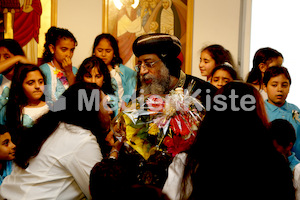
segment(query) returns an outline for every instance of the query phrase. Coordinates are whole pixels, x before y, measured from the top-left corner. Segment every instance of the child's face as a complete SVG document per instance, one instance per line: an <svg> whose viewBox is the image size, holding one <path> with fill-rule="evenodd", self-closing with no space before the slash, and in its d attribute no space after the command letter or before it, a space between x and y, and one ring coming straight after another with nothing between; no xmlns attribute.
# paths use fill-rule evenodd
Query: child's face
<svg viewBox="0 0 300 200"><path fill-rule="evenodd" d="M280 57L274 58L273 58L269 61L266 63L260 63L259 66L262 73L262 76L264 76L264 72L270 67L277 66L281 66L283 62L283 58L279 56Z"/></svg>
<svg viewBox="0 0 300 200"><path fill-rule="evenodd" d="M4 61L9 58L14 57L14 53L13 55L6 47L0 47L0 63Z"/></svg>
<svg viewBox="0 0 300 200"><path fill-rule="evenodd" d="M289 92L290 87L290 83L289 81L284 74L281 74L275 77L272 77L264 88L268 95L268 102L276 106L280 107L284 104Z"/></svg>
<svg viewBox="0 0 300 200"><path fill-rule="evenodd" d="M210 55L208 52L209 51L203 51L201 54L199 67L201 72L201 75L204 76L208 76L208 77L210 76L213 69L214 69L216 65L215 61Z"/></svg>
<svg viewBox="0 0 300 200"><path fill-rule="evenodd" d="M91 83L95 83L101 88L103 84L104 76L101 74L99 72L97 68L98 67L93 67L90 73L86 73L83 78L85 82Z"/></svg>
<svg viewBox="0 0 300 200"><path fill-rule="evenodd" d="M276 57L278 58L273 58L269 64L268 63L268 67L277 66L281 66L283 62L283 58L281 57Z"/></svg>
<svg viewBox="0 0 300 200"><path fill-rule="evenodd" d="M11 137L8 131L2 135L0 135L0 160L13 160L15 157L15 144L11 141Z"/></svg>
<svg viewBox="0 0 300 200"><path fill-rule="evenodd" d="M110 43L107 39L102 39L96 47L94 51L95 55L96 56L103 60L103 61L106 65L110 65L110 64L112 60L114 55L114 51Z"/></svg>
<svg viewBox="0 0 300 200"><path fill-rule="evenodd" d="M212 78L211 83L213 85L219 89L223 86L232 81L233 81L233 80L231 76L227 71L220 69L221 70L217 70L214 74Z"/></svg>
<svg viewBox="0 0 300 200"><path fill-rule="evenodd" d="M24 80L22 85L24 93L28 99L28 103L39 100L42 97L44 89L44 80L41 74L38 70L34 71L29 72Z"/></svg>
<svg viewBox="0 0 300 200"><path fill-rule="evenodd" d="M0 47L0 63L1 63L7 59L14 57L14 53L13 55L6 47ZM14 71L13 69L15 68L11 68L2 73L5 75L12 76L13 76Z"/></svg>
<svg viewBox="0 0 300 200"><path fill-rule="evenodd" d="M53 51L54 55L53 59L55 59L61 66L62 64L62 62L67 58L71 59L73 56L75 48L75 42L70 38L62 38L58 40L55 46L51 45L49 47L52 53Z"/></svg>

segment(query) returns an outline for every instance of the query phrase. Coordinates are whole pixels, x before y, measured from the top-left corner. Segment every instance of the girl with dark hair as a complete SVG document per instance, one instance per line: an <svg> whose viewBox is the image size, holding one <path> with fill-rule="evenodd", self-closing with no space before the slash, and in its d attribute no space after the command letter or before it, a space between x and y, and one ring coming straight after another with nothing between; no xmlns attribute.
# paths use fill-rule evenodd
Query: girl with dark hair
<svg viewBox="0 0 300 200"><path fill-rule="evenodd" d="M76 75L76 82L83 82L96 83L106 95L108 95L112 108L111 106L112 111L116 114L118 110L118 100L114 95L114 90L112 86L110 74L106 65L101 59L95 56L91 56L91 57L85 59L80 66Z"/></svg>
<svg viewBox="0 0 300 200"><path fill-rule="evenodd" d="M11 79L12 79L15 67L20 63L30 63L30 62L25 56L23 51L21 47L17 41L12 39L4 39L0 41L0 124L5 124L5 114L6 106L5 106L8 100L8 97L11 83Z"/></svg>
<svg viewBox="0 0 300 200"><path fill-rule="evenodd" d="M111 81L111 77L107 67L105 63L99 58L95 56L92 56L85 59L80 66L76 75L76 82L87 82L96 83L102 90L105 94L109 94L113 96L114 92Z"/></svg>
<svg viewBox="0 0 300 200"><path fill-rule="evenodd" d="M225 62L225 63L220 65L213 69L212 73L211 74L212 78L210 83L219 89L223 86L232 81L237 80L238 80L237 72L236 71L229 63Z"/></svg>
<svg viewBox="0 0 300 200"><path fill-rule="evenodd" d="M248 75L247 81L246 82L251 84L257 89L258 89L262 96L265 101L267 99L267 95L263 88L264 85L263 82L264 73L269 67L274 66L281 66L283 62L283 55L279 52L276 50L269 47L265 47L265 48L258 49L255 54L253 60L253 66L251 70Z"/></svg>
<svg viewBox="0 0 300 200"><path fill-rule="evenodd" d="M44 63L40 67L46 77L46 83L47 87L45 90L46 102L52 103L57 100L62 93L71 85L75 82L75 75L77 72L77 68L72 65L72 59L75 48L77 45L77 41L73 34L69 30L55 27L51 27L46 34L45 42L44 46L43 61Z"/></svg>
<svg viewBox="0 0 300 200"><path fill-rule="evenodd" d="M292 180L292 175L287 162L283 156L277 152L273 145L268 130L269 125L266 114L263 101L260 94L254 87L249 84L238 82L230 82L217 91L210 110L205 117L201 125L197 135L197 139L190 150L185 153L178 154L174 159L168 170L168 178L164 187L163 192L167 193L172 199L283 199L295 199L295 193Z"/></svg>
<svg viewBox="0 0 300 200"><path fill-rule="evenodd" d="M206 76L207 77L207 81L211 82L211 73L213 69L217 66L225 63L226 62L228 63L235 68L231 53L226 49L222 46L218 44L213 44L215 45L210 45L203 48L201 52L199 68L202 76Z"/></svg>
<svg viewBox="0 0 300 200"><path fill-rule="evenodd" d="M105 150L104 139L110 126L110 117L111 111L106 106L106 99L104 94L96 84L83 82L74 84L67 90L63 94L54 104L62 109L56 112L50 111L41 117L33 127L22 132L20 141L17 145L15 162L16 166L10 176L5 178L0 190L0 196L5 199L31 198L29 197L48 199L91 199L89 188L89 177L91 169L96 163L101 161ZM61 106L61 98L66 102Z"/></svg>
<svg viewBox="0 0 300 200"><path fill-rule="evenodd" d="M100 58L106 64L112 78L111 82L113 87L115 91L115 94L119 102L117 111L120 109L122 101L128 103L131 97L134 92L136 87L137 77L137 73L130 68L122 64L122 60L120 56L118 44L117 40L110 34L102 34L98 35L95 39L93 47L93 55Z"/></svg>
<svg viewBox="0 0 300 200"><path fill-rule="evenodd" d="M15 134L16 129L26 127L31 127L38 118L42 115L46 113L49 109L45 101L45 98L43 93L44 89L44 82L45 78L42 72L38 66L29 64L25 64L16 68L13 78L9 98L7 105L7 110L6 117L7 121L6 124L12 134Z"/></svg>

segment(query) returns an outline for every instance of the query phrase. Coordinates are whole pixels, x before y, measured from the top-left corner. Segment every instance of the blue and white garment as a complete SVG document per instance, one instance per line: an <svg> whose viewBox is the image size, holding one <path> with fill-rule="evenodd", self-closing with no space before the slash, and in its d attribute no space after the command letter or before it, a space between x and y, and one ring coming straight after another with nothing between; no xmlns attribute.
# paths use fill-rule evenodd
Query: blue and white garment
<svg viewBox="0 0 300 200"><path fill-rule="evenodd" d="M296 141L293 147L292 151L295 152L297 158L300 159L300 123L299 116L297 116L293 113L300 113L300 112L299 108L295 105L287 102L285 102L283 106L279 107L272 104L265 100L265 106L268 117L268 118L270 122L276 119L284 119L290 122L293 126L296 132Z"/></svg>
<svg viewBox="0 0 300 200"><path fill-rule="evenodd" d="M137 72L128 67L122 64L118 65L120 66L116 65L114 69L110 71L111 79L113 88L115 91L115 96L117 97L118 101L118 105L113 105L118 107L116 108L118 109L114 109L115 116L117 114L120 107L121 107L122 101L126 102L127 103L129 102L131 97L135 91L136 90L137 78Z"/></svg>
<svg viewBox="0 0 300 200"><path fill-rule="evenodd" d="M40 67L46 78L45 84L45 88L44 93L46 98L46 102L51 104L57 100L68 87L65 87L63 84L57 77L54 73L55 68L50 65L46 63L45 63L40 66ZM73 66L72 69L74 75L76 74L78 70L77 68Z"/></svg>
<svg viewBox="0 0 300 200"><path fill-rule="evenodd" d="M21 121L23 126L28 128L32 127L37 119L41 116L49 111L49 108L47 104L45 104L45 105L41 107L33 108L24 107L22 111Z"/></svg>
<svg viewBox="0 0 300 200"><path fill-rule="evenodd" d="M6 77L1 74L0 75L0 124L4 125L6 120L6 105L8 101L9 97L9 93L11 84L11 80L8 80Z"/></svg>
<svg viewBox="0 0 300 200"><path fill-rule="evenodd" d="M6 163L2 165L5 166L5 169L3 169L3 172L0 176L0 185L1 185L3 181L6 176L10 175L13 169L13 162L11 161L6 161Z"/></svg>

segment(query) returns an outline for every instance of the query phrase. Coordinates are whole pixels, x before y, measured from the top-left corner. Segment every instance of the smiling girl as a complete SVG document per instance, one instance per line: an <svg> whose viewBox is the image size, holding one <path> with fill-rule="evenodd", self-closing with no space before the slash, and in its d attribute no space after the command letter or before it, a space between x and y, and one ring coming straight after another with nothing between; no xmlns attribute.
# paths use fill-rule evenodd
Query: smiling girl
<svg viewBox="0 0 300 200"><path fill-rule="evenodd" d="M215 44L203 48L203 50L201 52L199 68L202 76L206 76L208 82L211 82L212 74L213 69L217 66L225 63L226 62L227 62L234 67L234 65L232 57L230 52L222 46L217 44Z"/></svg>

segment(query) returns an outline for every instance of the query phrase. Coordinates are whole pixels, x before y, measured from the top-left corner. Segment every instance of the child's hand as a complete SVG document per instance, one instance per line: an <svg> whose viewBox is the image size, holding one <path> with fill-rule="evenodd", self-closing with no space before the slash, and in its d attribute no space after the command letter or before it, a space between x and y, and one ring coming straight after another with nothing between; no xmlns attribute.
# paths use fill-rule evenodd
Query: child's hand
<svg viewBox="0 0 300 200"><path fill-rule="evenodd" d="M18 58L19 62L25 64L35 64L29 60L28 60L26 56L23 56L19 55Z"/></svg>
<svg viewBox="0 0 300 200"><path fill-rule="evenodd" d="M73 73L72 70L72 62L70 57L66 57L62 62L62 67L66 73L66 74Z"/></svg>
<svg viewBox="0 0 300 200"><path fill-rule="evenodd" d="M72 62L70 57L66 57L62 62L62 68L64 71L66 75L66 77L70 86L71 85L75 82L75 77L73 73L72 66Z"/></svg>
<svg viewBox="0 0 300 200"><path fill-rule="evenodd" d="M110 131L107 135L105 139L105 140L109 146L114 146L115 144L114 135L113 131Z"/></svg>

